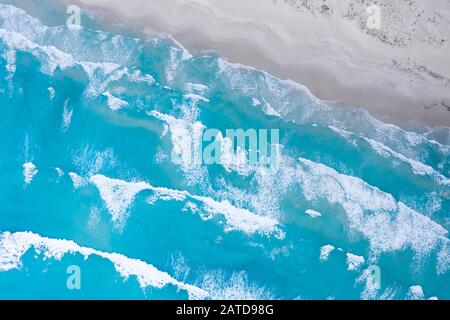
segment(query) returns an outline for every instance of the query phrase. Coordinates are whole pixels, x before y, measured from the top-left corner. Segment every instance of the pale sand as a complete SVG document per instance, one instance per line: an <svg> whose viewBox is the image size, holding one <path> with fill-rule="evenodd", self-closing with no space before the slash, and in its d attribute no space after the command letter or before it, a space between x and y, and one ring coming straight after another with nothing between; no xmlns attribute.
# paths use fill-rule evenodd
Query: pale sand
<svg viewBox="0 0 450 320"><path fill-rule="evenodd" d="M316 9L307 8L309 0L99 0L70 0L70 4L77 3L83 8L96 9L111 13L110 23L138 27L145 33L150 30L169 33L185 47L195 53L205 50L218 51L230 61L256 67L283 79L290 79L307 86L319 99L333 101L344 106L358 106L363 107L382 120L405 125L417 122L431 126L450 125L450 0L382 0L382 30L368 31L366 27L366 4L362 4L363 0L317 0ZM327 3L328 9L321 4Z"/></svg>

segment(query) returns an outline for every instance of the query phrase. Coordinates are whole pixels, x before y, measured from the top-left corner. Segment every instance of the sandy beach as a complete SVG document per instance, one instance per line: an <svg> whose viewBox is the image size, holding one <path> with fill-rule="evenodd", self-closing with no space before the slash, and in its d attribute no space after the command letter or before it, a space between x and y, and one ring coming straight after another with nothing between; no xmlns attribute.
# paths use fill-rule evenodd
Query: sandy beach
<svg viewBox="0 0 450 320"><path fill-rule="evenodd" d="M194 53L209 50L217 51L230 61L262 69L282 79L290 79L307 86L318 98L348 107L363 107L382 120L406 126L419 123L431 126L450 125L450 2L445 0L379 1L380 13L380 28L370 28L367 21L370 15L367 11L367 3L362 0L331 1L327 0L252 0L127 0L70 0L83 8L105 12L109 15L108 23L136 27L146 33L154 31L169 33L186 48ZM63 6L68 1L58 0Z"/></svg>

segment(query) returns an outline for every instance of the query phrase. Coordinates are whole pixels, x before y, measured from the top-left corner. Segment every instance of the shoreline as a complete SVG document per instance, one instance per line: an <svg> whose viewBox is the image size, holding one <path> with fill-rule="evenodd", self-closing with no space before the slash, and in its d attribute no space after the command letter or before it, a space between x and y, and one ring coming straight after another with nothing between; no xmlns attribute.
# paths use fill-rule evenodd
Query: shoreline
<svg viewBox="0 0 450 320"><path fill-rule="evenodd" d="M104 12L110 26L124 25L138 29L146 36L154 32L169 34L193 54L200 54L205 51L215 51L232 63L237 63L263 70L281 79L294 81L305 86L318 98L345 107L362 107L380 120L403 126L450 127L450 56L444 53L450 51L450 42L426 45L422 39L414 39L405 47L385 43L367 33L354 21L348 21L339 16L323 17L302 12L286 5L276 4L271 0L179 0L175 1L153 0L129 0L125 7L122 0L74 0L80 7ZM63 4L66 0L56 0ZM355 2L359 0L346 0Z"/></svg>

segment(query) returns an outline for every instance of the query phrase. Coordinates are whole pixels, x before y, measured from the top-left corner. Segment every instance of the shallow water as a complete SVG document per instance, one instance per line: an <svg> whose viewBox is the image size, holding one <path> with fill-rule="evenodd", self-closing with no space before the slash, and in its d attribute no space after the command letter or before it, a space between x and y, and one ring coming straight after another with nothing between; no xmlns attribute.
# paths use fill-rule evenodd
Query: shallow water
<svg viewBox="0 0 450 320"><path fill-rule="evenodd" d="M27 7L28 13L12 5L0 5L0 215L0 298L258 299L366 299L450 298L450 247L448 238L450 193L449 127L414 133L377 120L363 110L339 109L317 99L303 86L278 79L261 71L230 63L214 55L193 56L164 34L143 40L128 33L110 34L98 15L83 16L86 28L66 28L65 14L46 1L40 8ZM279 129L281 149L279 171L268 172L255 165L239 165L234 161L204 166L188 160L173 161L172 152L190 155L194 144L192 137L206 129ZM80 290L70 290L68 269L76 265L81 273ZM368 276L369 270L375 270L379 278Z"/></svg>

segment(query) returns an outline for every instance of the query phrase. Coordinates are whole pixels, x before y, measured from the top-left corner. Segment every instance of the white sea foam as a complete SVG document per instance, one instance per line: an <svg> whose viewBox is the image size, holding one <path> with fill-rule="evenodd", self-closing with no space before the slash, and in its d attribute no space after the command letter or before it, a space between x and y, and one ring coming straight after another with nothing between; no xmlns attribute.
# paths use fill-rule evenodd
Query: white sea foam
<svg viewBox="0 0 450 320"><path fill-rule="evenodd" d="M86 184L86 180L77 174L73 172L68 173L68 174L72 181L74 189L77 189L82 187Z"/></svg>
<svg viewBox="0 0 450 320"><path fill-rule="evenodd" d="M424 300L425 298L425 296L422 287L418 285L416 285L410 287L407 294L408 299L415 300Z"/></svg>
<svg viewBox="0 0 450 320"><path fill-rule="evenodd" d="M144 74L139 70L134 70L130 72L127 72L129 79L133 82L138 82L136 83L142 82L147 84L148 85L152 85L156 82L153 76L149 74Z"/></svg>
<svg viewBox="0 0 450 320"><path fill-rule="evenodd" d="M288 90L293 88L297 89L307 94L313 100L319 102L320 100L312 94L310 90L305 86L291 80L283 80L279 79L263 70L248 66L237 63L232 63L223 59L218 59L219 72L224 73L230 73L237 70L258 72L264 76L264 80L269 84L274 81L286 86ZM246 81L243 78L242 81Z"/></svg>
<svg viewBox="0 0 450 320"><path fill-rule="evenodd" d="M220 199L227 200L241 207L245 207L254 212L260 215L269 216L279 220L283 216L280 207L284 197L288 195L291 188L296 182L296 176L294 162L287 157L280 157L280 170L269 170L250 164L241 168L237 167L238 161L231 169L244 176L252 174L250 184L255 187L254 191L244 190L233 185L222 178L217 180L218 184L217 191L214 192Z"/></svg>
<svg viewBox="0 0 450 320"><path fill-rule="evenodd" d="M168 84L172 84L172 81L173 83L175 77L176 71L180 63L180 62L177 57L177 51L173 48L171 48L169 54L169 59L170 57L168 64L165 69L166 80Z"/></svg>
<svg viewBox="0 0 450 320"><path fill-rule="evenodd" d="M346 110L334 107L330 104L322 101L316 97L304 86L289 80L283 81L261 70L246 66L231 63L218 58L218 71L230 88L238 90L245 95L254 99L264 100L265 104L276 106L274 111L287 120L303 124L312 122L324 126L329 126L333 130L344 137L354 133L362 137L369 137L383 144L406 158L418 162L421 158L417 152L418 146L429 147L442 158L448 158L450 151L450 146L442 144L432 139L428 139L426 135L404 130L394 125L383 122L371 116L367 111L362 109ZM425 169L421 165L419 170Z"/></svg>
<svg viewBox="0 0 450 320"><path fill-rule="evenodd" d="M16 65L16 56L15 51L7 51L5 55L6 65L5 67L9 74L6 79L12 81L12 79L15 73L17 68Z"/></svg>
<svg viewBox="0 0 450 320"><path fill-rule="evenodd" d="M349 271L356 271L360 269L365 262L365 261L364 257L355 255L351 253L347 253L346 255L347 261L347 267Z"/></svg>
<svg viewBox="0 0 450 320"><path fill-rule="evenodd" d="M55 169L59 177L61 177L65 174L63 170L61 168L57 167Z"/></svg>
<svg viewBox="0 0 450 320"><path fill-rule="evenodd" d="M382 121L372 117L371 117L366 110L364 113L367 120L366 125L367 129L371 129L372 131L370 135L366 134L367 137L370 137L394 149L403 150L407 152L412 148L422 144L432 146L437 148L438 152L445 156L449 154L450 150L450 146L442 144L432 139L428 139L425 135L410 131L404 130L392 124L382 122ZM359 128L363 131L363 128Z"/></svg>
<svg viewBox="0 0 450 320"><path fill-rule="evenodd" d="M245 209L237 208L229 203L228 201L223 201L219 202L207 197L191 196L195 199L199 200L205 205L205 209L210 213L216 215L216 214L223 215L226 220L228 227L225 231L236 230L240 230L248 234L260 233L267 234L275 232L278 238L284 238L284 233L277 227L278 223L275 219L270 217L260 216L253 213Z"/></svg>
<svg viewBox="0 0 450 320"><path fill-rule="evenodd" d="M280 113L275 110L270 103L265 103L263 106L263 110L266 115L272 116L280 118L284 118L280 115Z"/></svg>
<svg viewBox="0 0 450 320"><path fill-rule="evenodd" d="M182 290L186 291L191 299L204 299L210 297L209 293L202 289L179 281L175 279L168 274L157 269L152 265L137 259L133 259L117 253L111 253L100 251L90 248L81 246L72 241L48 238L29 232L21 232L13 233L5 232L0 234L0 272L4 272L20 268L22 264L22 258L25 253L33 248L37 256L41 254L47 259L53 259L60 260L67 254L80 254L86 259L93 255L111 261L117 271L125 280L132 276L136 276L137 280L142 288L152 287L161 288L172 285Z"/></svg>
<svg viewBox="0 0 450 320"><path fill-rule="evenodd" d="M201 122L182 119L177 119L169 115L163 114L157 111L152 111L147 114L164 122L168 125L171 134L172 150L172 154L171 158L173 163L180 165L189 185L195 184L204 181L206 173L206 169L201 166L200 159L196 159L195 151L200 149L199 144L202 138L202 134L206 127Z"/></svg>
<svg viewBox="0 0 450 320"><path fill-rule="evenodd" d="M54 97L55 97L56 93L55 89L52 87L48 87L49 99L51 101L53 101Z"/></svg>
<svg viewBox="0 0 450 320"><path fill-rule="evenodd" d="M335 250L335 247L332 245L328 245L330 244L323 246L322 246L320 250L320 260L323 261L327 261L331 252Z"/></svg>
<svg viewBox="0 0 450 320"><path fill-rule="evenodd" d="M52 44L60 50L72 55L78 61L86 62L85 65L90 75L93 68L89 69L90 61L98 61L99 57L107 62L104 66L106 72L109 66L116 66L125 64L135 52L136 46L143 42L140 39L116 35L98 30L94 32L79 26L75 27L75 30L68 30L66 26L60 26L48 27L44 25L37 19L31 16L23 10L11 5L0 5L0 28L21 34L33 42L39 45L46 43ZM128 69L124 68L123 75L127 75L130 81L151 84L155 82L151 75L143 74L138 70L134 70L128 73ZM101 80L96 82L92 85L99 87L99 94L105 91ZM89 42L81 40L88 32L91 37ZM107 72L102 75L96 74L101 77L112 72ZM89 89L95 91L90 85Z"/></svg>
<svg viewBox="0 0 450 320"><path fill-rule="evenodd" d="M192 195L185 191L179 191L165 188L155 187L143 182L135 183L129 183L121 180L111 179L100 175L96 175L90 179L99 188L102 198L106 203L108 209L113 216L113 221L120 221L124 222L125 215L136 194L144 190L149 190L153 191L156 198L151 197L149 203L152 204L157 200L172 201L184 201L189 198L199 201L203 205L206 212L211 215L220 215L225 218L227 225L227 231L235 230L239 230L249 234L258 233L268 234L274 232L279 236L283 235L277 226L279 222L269 217L261 217L245 209L237 208L226 201L219 202L207 197Z"/></svg>
<svg viewBox="0 0 450 320"><path fill-rule="evenodd" d="M75 151L73 157L73 162L79 174L86 177L90 177L98 173L103 170L109 170L117 165L118 160L112 148L108 148L103 150L99 150L89 145L86 145Z"/></svg>
<svg viewBox="0 0 450 320"><path fill-rule="evenodd" d="M350 229L359 231L369 240L372 252L375 256L382 252L387 252L411 248L420 256L424 256L437 247L449 242L446 237L447 231L441 226L430 219L409 208L401 202L397 202L392 196L368 184L359 178L340 174L333 169L306 159L299 158L300 166L297 167L296 178L298 182L302 187L304 195L308 201L316 201L320 199L325 199L330 203L340 205L346 212Z"/></svg>
<svg viewBox="0 0 450 320"><path fill-rule="evenodd" d="M90 208L90 212L87 225L88 229L89 229L95 232L96 228L100 222L101 220L100 211L97 206L93 206Z"/></svg>
<svg viewBox="0 0 450 320"><path fill-rule="evenodd" d="M171 132L172 150L172 162L180 166L187 179L189 185L204 182L207 171L204 165L202 167L203 151L200 147L203 137L202 135L206 128L203 123L193 120L197 117L186 113L186 118L178 119L170 115L163 114L155 110L147 113L150 116L165 122ZM220 131L215 138L215 142L221 146L220 158L218 162L228 172L235 172L243 176L247 176L262 168L258 164L254 164L249 161L247 152L238 146L235 151L232 139L224 137ZM278 158L281 146L277 147Z"/></svg>
<svg viewBox="0 0 450 320"><path fill-rule="evenodd" d="M188 94L183 95L183 98L187 100L192 100L195 105L198 101L200 101L208 103L210 102L210 100L200 95L192 93L188 93Z"/></svg>
<svg viewBox="0 0 450 320"><path fill-rule="evenodd" d="M102 74L95 73L96 77L92 78L86 90L87 97L96 97L100 95L106 96L111 104L112 108L117 108L119 105L121 109L129 104L127 102L122 100L115 97L108 91L108 87L110 84L120 80L125 77L126 77L128 81L136 83L143 83L147 85L151 85L155 83L154 79L151 75L147 74L143 74L140 70L130 70L126 67L121 67L118 65L114 65L117 67L113 68L111 67L109 71Z"/></svg>
<svg viewBox="0 0 450 320"><path fill-rule="evenodd" d="M254 98L252 98L252 106L255 106L253 107L261 105L261 103L258 99Z"/></svg>
<svg viewBox="0 0 450 320"><path fill-rule="evenodd" d="M399 286L397 285L387 287L384 291L380 292L381 288L380 287L379 279L375 279L373 275L373 269L370 267L362 271L361 275L356 279L356 283L364 283L364 288L360 295L361 299L366 300L395 300L399 290Z"/></svg>
<svg viewBox="0 0 450 320"><path fill-rule="evenodd" d="M304 212L312 218L318 218L322 216L322 214L321 213L311 209L309 209Z"/></svg>
<svg viewBox="0 0 450 320"><path fill-rule="evenodd" d="M171 266L173 270L174 278L180 280L181 278L183 282L185 282L187 277L189 274L191 270L187 264L187 262L185 257L181 252L177 252L171 256Z"/></svg>
<svg viewBox="0 0 450 320"><path fill-rule="evenodd" d="M331 125L327 127L350 143L351 145L356 146L357 146L356 140L352 139L353 133L350 132L343 129L340 129L334 126L331 126Z"/></svg>
<svg viewBox="0 0 450 320"><path fill-rule="evenodd" d="M252 173L255 169L254 165L249 163L247 151L238 146L234 151L234 145L232 140L227 137L223 137L222 133L219 133L216 137L216 142L220 144L221 150L220 163L224 168L227 172L236 172L240 175L247 176Z"/></svg>
<svg viewBox="0 0 450 320"><path fill-rule="evenodd" d="M33 42L21 34L14 32L10 32L4 29L0 29L0 38L3 40L7 47L11 52L22 51L28 52L32 54L42 62L41 67L41 71L46 74L53 75L54 71L58 68L63 70L77 65L82 67L90 78L92 79L96 70L100 70L105 75L109 74L119 67L117 64L109 63L98 63L78 61L73 58L73 56L62 51L53 46L41 46Z"/></svg>
<svg viewBox="0 0 450 320"><path fill-rule="evenodd" d="M31 162L26 162L28 163L23 164L23 172L24 180L26 184L30 184L32 181L34 177L38 172L38 170L36 166Z"/></svg>
<svg viewBox="0 0 450 320"><path fill-rule="evenodd" d="M419 175L423 175L421 176L427 175L434 179L438 182L444 185L450 185L450 180L435 170L433 168L418 161L410 159L386 146L381 143L371 139L365 138L364 140L369 143L376 152L380 155L384 157L393 157L406 163L410 166L414 174Z"/></svg>
<svg viewBox="0 0 450 320"><path fill-rule="evenodd" d="M223 78L227 81L230 88L239 90L250 97L255 98L255 94L266 96L257 98L262 101L263 111L269 115L274 115L279 117L283 117L288 114L293 104L285 98L295 93L300 100L313 107L323 103L313 95L307 87L290 80L282 80L273 76L262 70L236 63L231 63L221 58L217 59L218 71ZM259 90L254 89L257 86L263 88ZM275 109L272 105L277 104Z"/></svg>
<svg viewBox="0 0 450 320"><path fill-rule="evenodd" d="M128 102L125 101L118 98L114 96L108 91L102 94L107 98L107 102L108 106L111 110L116 111L128 106L129 105Z"/></svg>
<svg viewBox="0 0 450 320"><path fill-rule="evenodd" d="M178 69L181 63L190 59L193 57L183 46L170 35L166 33L166 37L170 38L178 47L170 47L169 59L168 63L165 69L166 79L167 83L170 84L174 81Z"/></svg>
<svg viewBox="0 0 450 320"><path fill-rule="evenodd" d="M182 54L182 60L188 60L192 58L194 58L193 57L189 51L179 42L169 34L164 34L167 38L171 39L172 42L176 44L178 48L175 48L181 50Z"/></svg>
<svg viewBox="0 0 450 320"><path fill-rule="evenodd" d="M128 211L136 195L142 191L152 188L149 184L142 182L126 182L122 180L108 178L102 175L95 175L90 178L90 182L94 184L99 190L101 197L105 203L106 207L112 216L112 220L117 228L121 229L124 227L126 219L128 215Z"/></svg>
<svg viewBox="0 0 450 320"><path fill-rule="evenodd" d="M12 5L8 5L0 4L0 19L2 27L6 29L12 29L15 31L28 35L34 34L44 29L42 25L39 20L29 15L23 10L19 8Z"/></svg>
<svg viewBox="0 0 450 320"><path fill-rule="evenodd" d="M142 191L149 190L155 194L146 201L150 204L154 204L157 200L168 201L191 201L199 202L202 207L204 214L200 215L203 219L207 220L217 216L225 218L226 226L226 231L238 230L248 234L274 234L280 238L284 237L284 233L280 230L278 221L270 217L262 216L253 213L246 209L238 208L232 205L227 201L217 201L208 197L193 195L185 191L181 191L159 187L155 187L145 182L126 182L122 180L108 178L102 175L95 175L89 180L99 188L100 194L112 216L112 220L116 223L118 227L123 227L127 218L129 209L136 195Z"/></svg>
<svg viewBox="0 0 450 320"><path fill-rule="evenodd" d="M7 58L8 64L8 69L10 74L14 74L16 67L16 51L23 51L28 52L37 58L41 63L41 72L49 75L53 75L56 69L67 70L65 69L79 66L84 70L90 81L85 91L87 96L97 96L106 91L107 86L112 82L120 79L124 76L128 76L128 79L133 82L141 82L150 85L155 83L154 79L151 75L143 74L138 70L131 71L127 68L120 68L120 64L112 62L107 62L101 63L88 61L83 59L91 59L96 60L95 56L85 51L74 50L74 46L68 44L67 37L74 40L78 40L78 32L72 33L58 27L49 28L43 25L37 20L29 16L21 10L12 6L2 6L0 13L4 20L0 21L2 28L0 28L0 39L6 46L5 58ZM123 42L125 37L118 37L121 41L115 41L115 36L110 43L103 41L107 34L100 32L96 32L97 41L102 41L100 52L112 60L116 60L121 63L128 56L122 51L117 55L118 47L125 49ZM55 46L42 44L42 39L55 37L55 42ZM21 21L28 21L25 23L19 24L15 23L13 16L20 16ZM56 40L64 33L64 41ZM81 59L75 58L73 54L83 57ZM114 53L107 50L115 49ZM66 52L72 52L72 54Z"/></svg>
<svg viewBox="0 0 450 320"><path fill-rule="evenodd" d="M407 157L400 153L395 151L382 143L372 139L353 133L349 131L332 126L328 126L330 129L344 138L353 145L357 147L357 142L353 137L362 139L368 143L372 148L376 152L381 156L387 158L394 158L403 162L409 165L411 169L414 174L423 176L427 175L433 179L437 182L444 185L450 185L450 179L447 178L430 166L425 164L421 162Z"/></svg>
<svg viewBox="0 0 450 320"><path fill-rule="evenodd" d="M179 201L187 201L188 206L187 208L194 212L199 213L199 207L191 201L199 202L202 208L206 214L201 214L201 216L204 220L208 220L216 216L221 216L225 218L226 226L225 232L226 231L238 230L248 234L253 234L257 233L264 234L268 234L275 233L276 236L281 238L284 237L284 233L278 227L279 222L270 217L260 216L251 212L246 209L238 208L232 205L227 201L217 201L208 197L193 195L185 191L180 191L163 188L150 187L154 191L158 201L159 200L170 201L170 200ZM150 204L154 203L155 199L151 198Z"/></svg>
<svg viewBox="0 0 450 320"><path fill-rule="evenodd" d="M414 285L414 286L409 287L406 297L406 299L411 300L439 300L439 298L435 296L434 296L427 298L426 297L423 289L422 286L418 285Z"/></svg>
<svg viewBox="0 0 450 320"><path fill-rule="evenodd" d="M62 125L63 131L66 131L69 127L72 119L73 113L73 109L70 109L68 105L69 100L67 99L64 104L63 113L63 121Z"/></svg>
<svg viewBox="0 0 450 320"><path fill-rule="evenodd" d="M437 257L437 261L436 270L438 274L443 274L447 272L450 268L450 244L449 242L445 242L445 243L439 252Z"/></svg>
<svg viewBox="0 0 450 320"><path fill-rule="evenodd" d="M188 192L184 191L180 191L166 188L158 187L151 187L151 189L154 193L154 196L156 200L170 201L185 201L190 195Z"/></svg>
<svg viewBox="0 0 450 320"><path fill-rule="evenodd" d="M216 300L267 300L274 299L273 294L268 289L249 282L247 274L244 272L237 272L232 274L231 277L227 277L224 272L218 271L209 271L203 275L199 286L211 294L211 299Z"/></svg>
<svg viewBox="0 0 450 320"><path fill-rule="evenodd" d="M186 83L186 91L190 92L188 93L193 93L201 95L203 95L207 93L209 89L209 87L203 84L197 83Z"/></svg>

